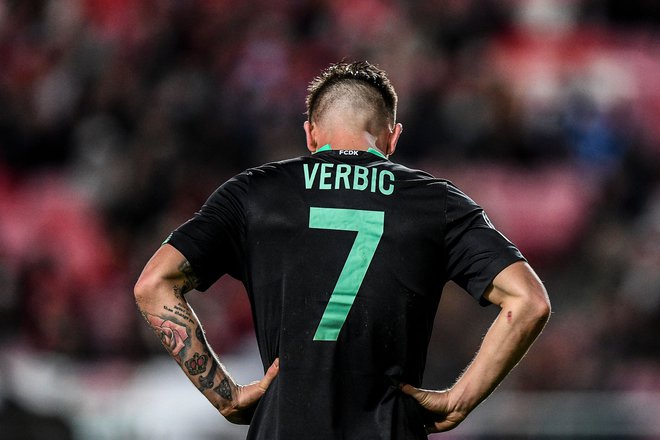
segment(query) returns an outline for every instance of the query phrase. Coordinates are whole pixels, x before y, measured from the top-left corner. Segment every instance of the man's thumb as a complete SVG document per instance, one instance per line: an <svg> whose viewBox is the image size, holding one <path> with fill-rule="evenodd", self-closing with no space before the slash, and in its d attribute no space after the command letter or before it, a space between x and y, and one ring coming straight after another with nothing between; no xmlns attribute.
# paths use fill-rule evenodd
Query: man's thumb
<svg viewBox="0 0 660 440"><path fill-rule="evenodd" d="M419 399L423 393L421 390L411 385L407 384L401 384L399 387L400 389L403 393L411 396L417 400L419 400Z"/></svg>
<svg viewBox="0 0 660 440"><path fill-rule="evenodd" d="M277 375L279 372L279 358L276 358L272 365L270 366L261 382L261 386L265 389L266 389Z"/></svg>

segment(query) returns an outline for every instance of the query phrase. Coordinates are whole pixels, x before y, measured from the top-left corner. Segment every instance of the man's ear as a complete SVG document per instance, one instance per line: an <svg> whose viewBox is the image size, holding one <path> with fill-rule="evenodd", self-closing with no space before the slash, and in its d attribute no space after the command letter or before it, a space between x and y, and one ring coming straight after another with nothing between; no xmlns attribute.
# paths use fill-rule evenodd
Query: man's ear
<svg viewBox="0 0 660 440"><path fill-rule="evenodd" d="M403 131L403 127L401 123L396 123L393 129L390 133L388 137L387 144L386 149L387 147L386 155L390 155L394 153L396 149L397 143Z"/></svg>
<svg viewBox="0 0 660 440"><path fill-rule="evenodd" d="M304 122L304 129L306 136L306 141L308 150L312 153L316 152L317 148L317 143L314 137L314 133L313 133L315 126L308 120Z"/></svg>

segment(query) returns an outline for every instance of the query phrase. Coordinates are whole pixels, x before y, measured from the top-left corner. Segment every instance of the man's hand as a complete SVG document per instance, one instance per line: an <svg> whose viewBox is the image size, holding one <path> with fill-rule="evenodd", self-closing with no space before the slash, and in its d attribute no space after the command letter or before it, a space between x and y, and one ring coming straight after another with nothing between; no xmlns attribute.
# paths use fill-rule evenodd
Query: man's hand
<svg viewBox="0 0 660 440"><path fill-rule="evenodd" d="M234 393L229 401L230 405L220 410L221 414L229 421L236 424L249 424L257 404L279 372L279 358L277 358L269 368L264 376L260 381L256 381L246 385L237 385Z"/></svg>
<svg viewBox="0 0 660 440"><path fill-rule="evenodd" d="M466 418L467 414L452 408L450 401L448 390L438 391L420 389L407 384L401 386L401 391L417 400L422 407L429 411L430 416L425 427L428 434L447 431L456 427Z"/></svg>
<svg viewBox="0 0 660 440"><path fill-rule="evenodd" d="M431 417L426 425L428 433L446 431L454 428L500 384L505 377L523 357L535 339L541 332L550 315L550 304L543 284L526 262L517 262L501 271L484 294L484 298L502 309L486 334L473 361L449 390L441 391L420 390L409 385L403 385L400 390L416 399L422 407L428 410Z"/></svg>

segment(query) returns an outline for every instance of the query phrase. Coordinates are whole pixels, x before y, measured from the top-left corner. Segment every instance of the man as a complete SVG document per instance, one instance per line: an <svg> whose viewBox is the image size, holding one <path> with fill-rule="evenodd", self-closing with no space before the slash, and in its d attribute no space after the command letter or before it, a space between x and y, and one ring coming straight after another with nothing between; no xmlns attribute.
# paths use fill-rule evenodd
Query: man
<svg viewBox="0 0 660 440"><path fill-rule="evenodd" d="M307 100L308 119L303 125L311 155L249 169L223 184L194 217L174 231L146 266L134 290L142 314L193 383L229 421L250 424L249 439L423 439L430 433L452 429L492 392L525 353L549 317L550 305L543 285L517 249L492 226L482 209L450 183L388 161L402 132L402 125L395 122L397 97L384 72L365 62L334 64L311 83ZM209 347L199 322L183 296L192 289L203 291L225 273L243 281L251 303L258 346L266 373L262 380L246 386L237 385ZM493 303L502 308L472 362L451 389L440 391L420 390L428 345L443 284L453 279L483 305Z"/></svg>

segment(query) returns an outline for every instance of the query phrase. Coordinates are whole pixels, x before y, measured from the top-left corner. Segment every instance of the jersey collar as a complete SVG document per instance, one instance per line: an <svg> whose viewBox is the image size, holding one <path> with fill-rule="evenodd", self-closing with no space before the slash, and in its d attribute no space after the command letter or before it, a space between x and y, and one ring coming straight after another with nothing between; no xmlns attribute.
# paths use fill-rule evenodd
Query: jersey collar
<svg viewBox="0 0 660 440"><path fill-rule="evenodd" d="M370 147L366 151L379 157L385 159L388 157L378 150L374 148ZM331 151L332 149L330 145L331 144L325 144L325 145L316 150L313 154L326 151Z"/></svg>

